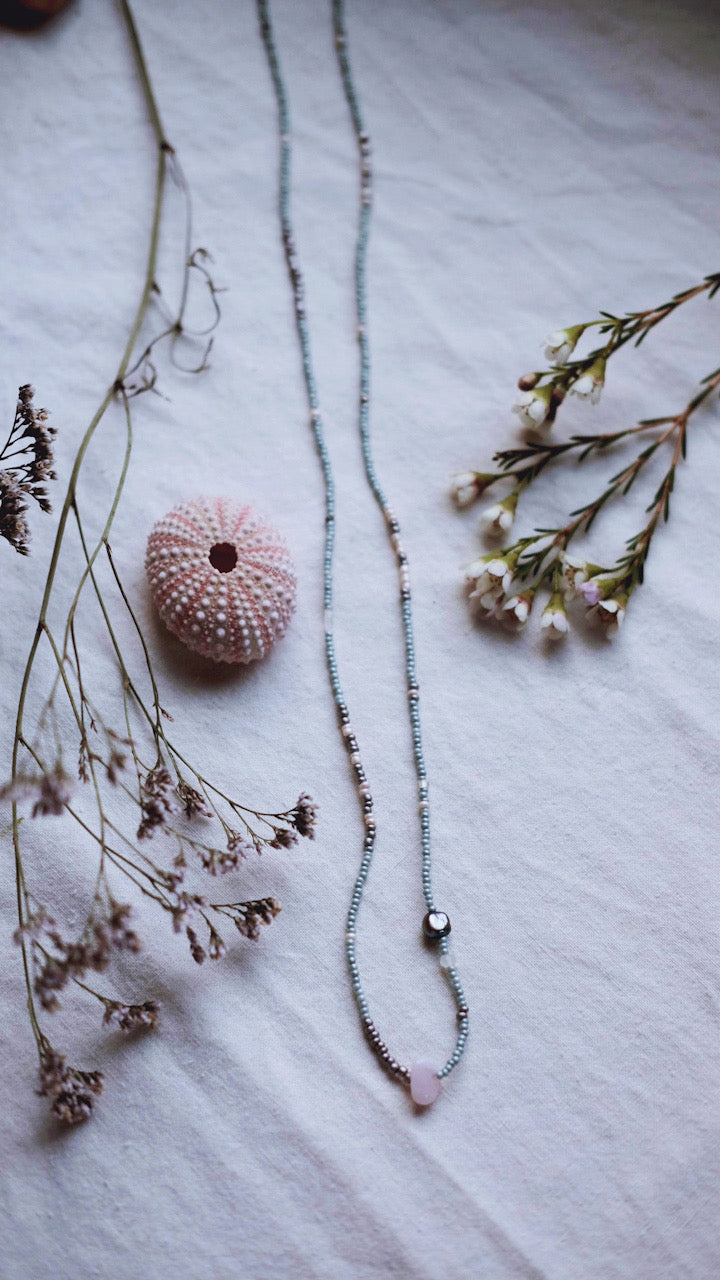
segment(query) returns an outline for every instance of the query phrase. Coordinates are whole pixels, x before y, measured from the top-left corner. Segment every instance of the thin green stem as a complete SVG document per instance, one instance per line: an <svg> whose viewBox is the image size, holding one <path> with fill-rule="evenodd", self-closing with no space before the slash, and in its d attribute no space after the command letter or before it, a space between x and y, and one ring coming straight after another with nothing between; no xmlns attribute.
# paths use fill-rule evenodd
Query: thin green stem
<svg viewBox="0 0 720 1280"><path fill-rule="evenodd" d="M66 661L58 647L47 623L43 621L42 628L55 658L60 674L81 738L85 737L84 732L83 720L65 670Z"/></svg>
<svg viewBox="0 0 720 1280"><path fill-rule="evenodd" d="M157 732L161 732L161 717L162 711L159 696L159 691L156 681L148 647L142 629L124 588L115 565L110 545L106 542L105 547L107 556L116 584L133 623L142 648L149 677L151 684L156 715Z"/></svg>
<svg viewBox="0 0 720 1280"><path fill-rule="evenodd" d="M121 470L103 530L91 555L83 542L86 564L68 612L63 647L66 651L68 637L85 583L102 548L105 545L114 520L126 480L133 445L132 421L128 397L123 387L119 388L125 412L126 422L126 441ZM75 495L73 495L71 507L77 523L81 524Z"/></svg>
<svg viewBox="0 0 720 1280"><path fill-rule="evenodd" d="M120 0L120 4L133 51L146 105L158 145L162 151L172 153L173 149L166 137L149 74L142 46L139 37L133 13L127 0Z"/></svg>
<svg viewBox="0 0 720 1280"><path fill-rule="evenodd" d="M131 692L137 704L145 716L154 735L157 739L156 725L126 668L120 647L104 600L92 568L89 568L89 575L117 660L124 688ZM76 507L75 514L79 536L85 557L89 559L87 546L79 513Z"/></svg>
<svg viewBox="0 0 720 1280"><path fill-rule="evenodd" d="M167 171L167 156L171 148L165 136L132 13L127 0L119 0L135 56L144 96L158 148L155 189L148 253L141 295L130 334L115 376L86 430L79 447L71 473L59 520L41 603L39 616L22 679L18 702L12 758L12 778L17 778L20 743L23 738L24 713L32 673L41 637L46 628L46 619L69 515L74 504L78 479L87 451L95 433L122 382L150 304L156 271L160 228ZM26 922L21 887L22 881L19 819L17 805L12 803L12 831L18 893L18 917L21 930ZM23 961L31 1022L40 1048L40 1031L34 1004L24 937L21 932ZM107 534L117 507L118 493L112 508Z"/></svg>

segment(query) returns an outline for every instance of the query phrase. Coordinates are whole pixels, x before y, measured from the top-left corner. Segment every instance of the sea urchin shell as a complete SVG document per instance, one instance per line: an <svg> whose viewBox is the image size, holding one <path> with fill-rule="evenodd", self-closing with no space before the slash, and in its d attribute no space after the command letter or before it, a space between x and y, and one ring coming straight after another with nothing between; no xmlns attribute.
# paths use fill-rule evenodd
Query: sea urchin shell
<svg viewBox="0 0 720 1280"><path fill-rule="evenodd" d="M278 532L249 506L221 497L199 497L175 507L154 526L147 543L146 568L157 610L168 628L190 648L218 662L247 663L264 656L285 631L295 607L296 581L288 549Z"/></svg>

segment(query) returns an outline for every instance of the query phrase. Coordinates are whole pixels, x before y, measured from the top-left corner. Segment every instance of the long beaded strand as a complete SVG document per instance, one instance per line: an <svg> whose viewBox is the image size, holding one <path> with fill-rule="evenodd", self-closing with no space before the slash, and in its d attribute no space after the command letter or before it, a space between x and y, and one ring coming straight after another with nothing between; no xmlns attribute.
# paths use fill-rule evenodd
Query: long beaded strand
<svg viewBox="0 0 720 1280"><path fill-rule="evenodd" d="M278 205L284 249L291 286L312 432L325 484L324 632L327 669L343 738L353 767L365 828L363 852L348 911L345 942L350 978L364 1033L381 1066L397 1081L410 1088L413 1100L426 1106L438 1096L441 1082L461 1060L468 1034L468 1012L460 979L448 947L449 918L435 907L431 878L431 847L428 786L422 744L408 560L400 538L400 527L379 483L373 461L369 430L370 360L367 327L366 261L372 201L372 172L370 160L370 140L365 130L348 57L343 0L332 0L332 19L339 69L358 147L360 194L359 220L354 261L355 300L360 367L358 421L366 479L383 516L398 567L408 704L417 782L421 834L422 888L427 910L423 922L424 937L438 949L439 961L450 984L457 1010L458 1030L454 1049L440 1070L420 1062L410 1068L401 1064L392 1054L371 1017L356 957L357 919L374 852L376 832L372 797L338 673L333 630L333 558L335 534L335 488L318 399L305 306L303 278L298 263L290 209L291 173L291 140L288 98L278 56L270 14L269 0L257 0L260 27L276 97L280 140Z"/></svg>

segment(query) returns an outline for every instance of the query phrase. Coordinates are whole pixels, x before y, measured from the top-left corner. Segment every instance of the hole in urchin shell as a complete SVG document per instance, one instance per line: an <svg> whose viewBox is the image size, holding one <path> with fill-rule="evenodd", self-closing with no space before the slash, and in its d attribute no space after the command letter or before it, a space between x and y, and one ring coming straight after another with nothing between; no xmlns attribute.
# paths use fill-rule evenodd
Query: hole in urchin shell
<svg viewBox="0 0 720 1280"><path fill-rule="evenodd" d="M209 560L212 566L221 573L228 573L236 566L238 558L237 552L235 546L227 542L221 542L213 545L209 553Z"/></svg>

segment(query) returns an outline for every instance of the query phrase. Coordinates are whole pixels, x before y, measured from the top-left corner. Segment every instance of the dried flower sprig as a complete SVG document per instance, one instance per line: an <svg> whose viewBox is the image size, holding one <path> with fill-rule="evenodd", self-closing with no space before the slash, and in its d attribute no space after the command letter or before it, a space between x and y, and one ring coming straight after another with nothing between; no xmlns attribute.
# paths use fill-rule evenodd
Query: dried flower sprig
<svg viewBox="0 0 720 1280"><path fill-rule="evenodd" d="M66 1066L66 1057L54 1051L45 1038L40 1045L39 1094L52 1099L52 1111L56 1118L67 1124L73 1125L88 1119L92 1114L95 1098L103 1092L104 1078L101 1071L84 1071Z"/></svg>
<svg viewBox="0 0 720 1280"><path fill-rule="evenodd" d="M155 193L145 278L132 326L117 370L79 445L60 516L35 633L21 684L10 780L0 795L11 802L18 906L17 942L21 950L29 1014L40 1062L40 1093L51 1100L54 1115L70 1125L88 1118L103 1087L102 1073L70 1068L45 1033L40 1016L54 1013L72 985L101 1004L104 1025L130 1031L157 1027L160 1007L152 998L125 1002L95 988L87 979L105 972L118 953L138 953L142 943L131 923L131 906L120 900L116 886L122 876L166 915L173 932L185 934L193 960L219 959L227 949L217 926L228 919L244 937L255 940L280 909L272 897L216 904L189 880L193 872L215 876L236 871L247 854L290 847L301 837L313 837L317 811L306 792L284 812L264 812L247 806L218 787L182 753L169 734L148 645L110 547L110 535L127 474L132 449L134 400L158 387L158 353L164 344L173 365L195 375L206 369L213 330L221 314L206 251L192 249L190 191L163 128L129 3L119 0L158 148ZM31 817L69 818L98 853L97 873L80 930L62 930L52 916L45 892L31 887L23 851L25 824L19 810L27 805ZM82 516L79 483L89 445L114 404L120 407L126 437L122 463L100 535L89 539ZM181 191L186 211L180 302L170 311L156 278L158 249L169 180ZM113 681L92 688L86 657L89 644L78 609L86 594L94 600L109 648L123 717L119 727L100 705ZM81 572L61 625L50 614L59 560L65 556L73 530L81 556ZM193 331L186 322L191 280L199 275L213 306L210 327ZM34 453L27 470L28 483L36 488L48 475L49 457L39 449L45 419L35 413ZM131 659L121 644L115 613L126 613L137 641L137 654ZM54 675L43 697L37 658L42 646L53 662ZM183 365L177 358L180 340L201 342L200 358ZM67 768L69 716L78 761L76 782ZM30 429L31 396L24 395L22 429ZM31 693L40 706L33 731L28 728ZM45 493L32 492L42 505Z"/></svg>
<svg viewBox="0 0 720 1280"><path fill-rule="evenodd" d="M55 428L49 425L47 409L35 409L33 402L34 390L29 384L19 388L14 420L6 442L0 454L0 534L22 555L28 554L29 530L27 519L27 499L33 499L48 514L51 510L45 486L47 481L54 480L52 440L56 433Z"/></svg>
<svg viewBox="0 0 720 1280"><path fill-rule="evenodd" d="M570 513L567 522L555 527L544 527L472 562L464 573L471 603L481 618L500 621L517 630L527 623L539 589L547 595L540 628L547 639L562 639L569 630L567 602L575 598L584 604L587 618L599 625L608 637L614 635L623 621L630 596L643 581L645 564L657 527L668 519L677 468L686 455L688 420L720 387L720 368L708 374L688 404L675 415L643 419L631 427L600 434L577 434L562 442L553 442L548 436L568 392L597 403L605 382L608 361L626 344L640 345L650 331L685 303L703 294L712 299L720 287L720 273L713 274L657 307L620 317L602 311L597 319L551 333L544 348L550 367L530 372L519 378L520 395L514 408L527 432L523 445L495 453L496 471L461 471L451 479L451 495L459 508L468 507L490 488L507 481L510 490L484 511L480 522L487 538L504 538L513 526L520 498L552 462L573 459L579 463L640 437L649 438L637 455L612 476L598 496ZM578 559L567 550L577 535L587 534L604 508L613 499L626 496L649 463L664 450L670 459L645 514L646 518L639 531L626 541L625 549L609 567ZM575 354L580 339L594 328L605 340L582 357Z"/></svg>

